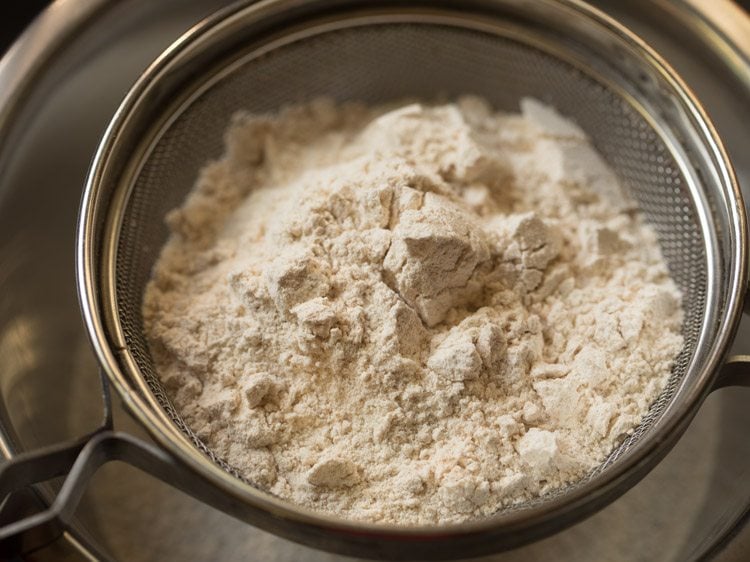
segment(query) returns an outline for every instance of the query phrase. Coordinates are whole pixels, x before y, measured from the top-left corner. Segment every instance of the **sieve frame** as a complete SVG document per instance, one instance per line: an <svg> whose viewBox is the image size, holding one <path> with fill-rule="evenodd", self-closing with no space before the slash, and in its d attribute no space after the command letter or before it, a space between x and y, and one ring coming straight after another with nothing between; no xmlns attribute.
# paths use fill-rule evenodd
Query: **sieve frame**
<svg viewBox="0 0 750 562"><path fill-rule="evenodd" d="M280 31L273 27L284 19L282 35L289 33L292 14L301 19L318 10L319 22L333 17L332 10L366 11L364 3L341 0L331 2L270 0L257 3L246 1L217 13L177 41L145 72L116 113L95 156L82 201L76 252L78 287L84 321L99 361L127 409L196 481L200 499L249 522L292 539L342 553L400 558L427 555L445 558L477 554L516 546L560 529L605 505L639 479L667 453L687 426L714 382L738 324L747 283L747 238L745 213L741 195L725 152L703 109L674 72L639 39L603 14L577 0L540 0L534 10L557 10L582 18L573 25L593 25L598 32L618 39L631 55L644 59L663 81L668 83L704 140L720 184L730 220L733 264L728 281L728 298L721 319L717 341L711 346L699 376L660 431L662 440L642 439L625 458L607 470L607 482L592 480L564 497L524 511L503 513L486 519L441 527L410 527L353 523L278 500L232 477L200 454L154 401L122 339L114 288L114 259L118 237L113 222L127 201L126 179L137 173L138 154L148 150L148 144L135 139L154 138L163 122L154 125L142 115L143 107L164 94L158 90L168 80L186 80L178 76L182 65L211 53L200 49L233 26L252 24L266 29L263 42ZM483 22L498 15L495 11L524 4L513 0L502 2L485 1L457 2L408 2L416 17L439 16L462 18L451 8L474 9ZM361 17L383 17L383 10L409 11L404 2L367 2L369 11ZM121 151L123 143L138 147L135 151Z"/></svg>

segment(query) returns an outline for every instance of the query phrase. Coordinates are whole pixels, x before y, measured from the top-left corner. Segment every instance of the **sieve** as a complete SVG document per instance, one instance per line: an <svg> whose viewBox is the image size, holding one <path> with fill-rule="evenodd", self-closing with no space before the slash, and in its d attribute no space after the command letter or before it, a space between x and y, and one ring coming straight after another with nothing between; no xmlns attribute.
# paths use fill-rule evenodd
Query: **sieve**
<svg viewBox="0 0 750 562"><path fill-rule="evenodd" d="M671 69L641 41L601 13L576 0L480 0L448 1L270 0L238 3L203 22L170 47L141 77L115 115L94 158L82 203L77 246L78 281L83 317L102 368L106 398L111 383L131 414L151 433L157 447L113 430L109 414L98 431L80 441L17 457L0 470L0 488L5 496L10 490L63 473L69 473L51 509L0 529L0 539L26 547L65 526L89 476L104 462L124 459L222 510L292 540L345 554L386 558L457 558L508 549L562 529L607 504L634 484L668 452L711 389L734 382L744 362L724 358L739 320L747 282L745 213L740 194L723 148L703 110ZM398 527L348 521L295 506L254 487L202 443L183 422L159 384L141 328L141 298L152 267L168 234L163 215L181 203L203 165L223 152L223 133L234 111L266 112L323 95L375 104L404 98L445 99L468 93L480 94L500 110L517 111L520 98L531 95L552 105L582 126L655 230L672 276L685 295L684 349L676 361L670 381L639 427L594 471L566 489L484 519L441 527Z"/></svg>

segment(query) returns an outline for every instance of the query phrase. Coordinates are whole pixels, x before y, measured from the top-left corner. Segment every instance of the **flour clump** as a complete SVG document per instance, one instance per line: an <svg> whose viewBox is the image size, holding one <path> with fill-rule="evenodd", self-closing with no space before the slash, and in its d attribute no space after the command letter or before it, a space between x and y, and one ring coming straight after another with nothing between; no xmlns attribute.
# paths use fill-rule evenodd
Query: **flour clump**
<svg viewBox="0 0 750 562"><path fill-rule="evenodd" d="M226 133L226 154L205 167L184 204L166 217L171 233L144 296L144 326L160 380L186 424L214 452L249 481L287 500L352 519L401 524L443 524L485 516L577 481L598 465L638 424L667 383L674 360L683 347L681 294L669 276L654 231L645 224L625 191L580 127L534 99L522 100L520 114L494 112L481 98L465 97L449 104L376 107L320 100L285 108L275 115L236 114Z"/></svg>

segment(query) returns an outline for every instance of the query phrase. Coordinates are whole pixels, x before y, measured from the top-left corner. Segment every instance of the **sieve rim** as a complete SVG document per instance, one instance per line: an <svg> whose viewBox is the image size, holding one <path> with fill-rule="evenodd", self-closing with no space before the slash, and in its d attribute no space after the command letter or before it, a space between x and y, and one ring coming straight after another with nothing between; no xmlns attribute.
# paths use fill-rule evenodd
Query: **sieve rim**
<svg viewBox="0 0 750 562"><path fill-rule="evenodd" d="M184 50L209 35L217 24L225 20L251 13L259 18L280 5L299 5L300 1L268 0L258 3L245 0L212 16L183 36L146 70L117 111L98 148L86 183L78 226L76 258L78 289L85 325L100 363L128 409L159 443L174 454L197 474L231 495L257 509L277 517L338 533L363 533L376 538L449 539L454 536L476 534L502 526L505 532L512 532L515 527L539 527L554 518L577 512L581 515L592 512L624 490L618 491L623 485L639 478L661 458L678 438L709 391L739 322L747 279L746 221L742 197L725 150L704 110L693 94L665 61L634 34L599 11L577 0L542 0L543 4L561 5L621 39L666 80L692 118L711 153L721 180L733 228L732 276L727 307L721 317L722 326L690 394L678 404L680 412L669 419L662 432L667 438L660 441L645 439L635 446L632 454L607 470L607 479L597 479L539 506L516 512L504 512L487 518L437 527L389 525L347 520L299 506L288 501L275 498L233 477L201 455L174 426L165 424L146 397L136 393L123 371L121 349L112 339L103 319L106 312L100 292L99 247L91 243L96 237L96 223L107 210L100 198L102 187L113 169L111 160L130 115L137 110L146 93L171 66L190 59Z"/></svg>

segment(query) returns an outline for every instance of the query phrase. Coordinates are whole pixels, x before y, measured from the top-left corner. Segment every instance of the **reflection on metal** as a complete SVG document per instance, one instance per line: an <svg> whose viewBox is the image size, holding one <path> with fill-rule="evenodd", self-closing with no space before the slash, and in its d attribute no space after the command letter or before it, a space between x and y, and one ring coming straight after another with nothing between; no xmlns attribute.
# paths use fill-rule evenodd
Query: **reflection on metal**
<svg viewBox="0 0 750 562"><path fill-rule="evenodd" d="M67 43L73 40L77 32L99 11L105 7L106 0L57 0L40 15L0 60L0 82L3 86L0 90L0 147L4 141L4 135L12 125L12 121L24 99L24 94L33 87L35 82L57 53L65 49Z"/></svg>
<svg viewBox="0 0 750 562"><path fill-rule="evenodd" d="M0 357L3 363L3 375L0 379L0 394L7 396L12 396L18 379L38 365L41 351L36 344L38 340L35 322L29 314L15 317L5 325L0 328Z"/></svg>
<svg viewBox="0 0 750 562"><path fill-rule="evenodd" d="M738 76L742 77L750 88L750 17L737 3L731 0L682 0L684 4L684 13L692 13L696 27L702 27L705 35L717 46L717 50L723 55L728 64L734 68Z"/></svg>

